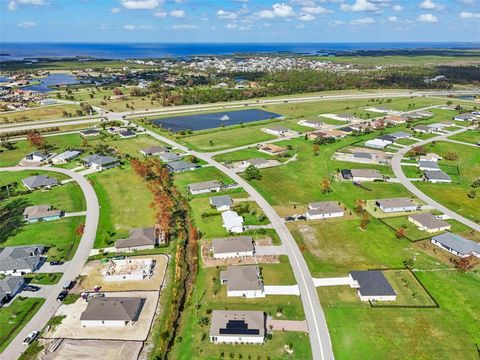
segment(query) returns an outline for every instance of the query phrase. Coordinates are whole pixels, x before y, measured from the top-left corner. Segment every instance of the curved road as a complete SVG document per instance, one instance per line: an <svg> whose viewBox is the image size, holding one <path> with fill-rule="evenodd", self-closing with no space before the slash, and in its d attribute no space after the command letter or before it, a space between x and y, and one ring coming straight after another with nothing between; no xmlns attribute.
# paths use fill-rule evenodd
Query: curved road
<svg viewBox="0 0 480 360"><path fill-rule="evenodd" d="M81 272L89 256L90 251L93 246L96 234L99 216L99 206L98 199L92 186L83 176L70 170L66 169L50 167L7 167L5 168L0 168L0 171L7 171L9 172L31 170L40 171L50 171L64 174L72 178L82 189L86 202L86 215L84 232L80 241L78 248L59 282L51 287L51 292L41 307L30 321L18 334L4 351L0 355L0 360L8 360L17 359L26 348L22 342L31 331L40 330L46 325L48 321L55 313L60 305L60 302L56 301L56 297L61 290L64 283L70 280L74 280ZM41 239L38 239L38 244L42 243Z"/></svg>
<svg viewBox="0 0 480 360"><path fill-rule="evenodd" d="M403 186L407 188L409 191L429 205L438 210L446 214L452 218L477 231L480 231L480 225L460 215L437 202L417 188L404 174L401 166L401 162L404 155L414 147L424 145L434 141L440 141L442 140L451 141L446 138L466 131L470 128L465 128L450 133L425 140L405 147L400 150L393 156L391 164L395 176Z"/></svg>

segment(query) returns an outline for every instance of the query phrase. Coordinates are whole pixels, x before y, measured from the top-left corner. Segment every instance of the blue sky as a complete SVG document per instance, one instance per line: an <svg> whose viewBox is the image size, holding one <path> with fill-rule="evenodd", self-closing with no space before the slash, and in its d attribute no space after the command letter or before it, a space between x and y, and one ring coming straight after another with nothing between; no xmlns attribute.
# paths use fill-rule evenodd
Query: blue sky
<svg viewBox="0 0 480 360"><path fill-rule="evenodd" d="M200 0L0 0L0 41L103 42L365 42L480 41L480 0L273 0L236 0L222 1Z"/></svg>

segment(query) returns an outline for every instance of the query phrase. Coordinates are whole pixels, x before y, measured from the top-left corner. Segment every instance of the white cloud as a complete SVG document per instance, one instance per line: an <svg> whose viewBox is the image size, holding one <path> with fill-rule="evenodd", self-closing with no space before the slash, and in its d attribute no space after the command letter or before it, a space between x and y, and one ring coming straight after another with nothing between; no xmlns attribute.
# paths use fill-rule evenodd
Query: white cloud
<svg viewBox="0 0 480 360"><path fill-rule="evenodd" d="M306 21L306 22L315 20L315 16L314 16L310 14L305 14L298 17L298 20L302 21Z"/></svg>
<svg viewBox="0 0 480 360"><path fill-rule="evenodd" d="M186 17L186 14L184 10L179 9L177 10L173 10L169 12L170 16L178 18L182 18Z"/></svg>
<svg viewBox="0 0 480 360"><path fill-rule="evenodd" d="M460 18L467 19L476 18L480 18L480 11L479 13L465 12L461 12L460 14Z"/></svg>
<svg viewBox="0 0 480 360"><path fill-rule="evenodd" d="M400 10L401 12L403 8L402 6L397 4L398 5L395 5L392 7L394 11L400 12Z"/></svg>
<svg viewBox="0 0 480 360"><path fill-rule="evenodd" d="M38 25L34 22L30 21L25 21L20 23L16 26L23 28L31 28L36 26Z"/></svg>
<svg viewBox="0 0 480 360"><path fill-rule="evenodd" d="M433 2L435 1L429 0L424 0L424 1L420 3L419 7L423 9L430 10L441 10L445 7L443 5Z"/></svg>
<svg viewBox="0 0 480 360"><path fill-rule="evenodd" d="M388 19L388 21L394 23L392 22L396 22L398 21L398 17L396 16L389 16Z"/></svg>
<svg viewBox="0 0 480 360"><path fill-rule="evenodd" d="M158 11L154 13L153 16L159 18L165 18L167 16L167 12L163 11Z"/></svg>
<svg viewBox="0 0 480 360"><path fill-rule="evenodd" d="M136 29L136 26L134 25L127 25L123 26L123 29L126 30L131 31Z"/></svg>
<svg viewBox="0 0 480 360"><path fill-rule="evenodd" d="M434 23L438 22L438 18L434 15L432 14L423 14L418 17L418 21L428 23Z"/></svg>
<svg viewBox="0 0 480 360"><path fill-rule="evenodd" d="M218 18L223 19L234 20L238 18L238 16L236 13L228 11L226 11L222 9L219 9L216 14Z"/></svg>
<svg viewBox="0 0 480 360"><path fill-rule="evenodd" d="M228 29L235 29L239 26L236 24L229 23L229 25L228 23L225 27Z"/></svg>
<svg viewBox="0 0 480 360"><path fill-rule="evenodd" d="M375 23L375 21L373 18L367 17L365 18L355 19L351 21L350 22L351 25L367 25Z"/></svg>
<svg viewBox="0 0 480 360"><path fill-rule="evenodd" d="M199 27L197 25L187 24L177 24L172 26L172 29L177 30L182 30L195 29Z"/></svg>
<svg viewBox="0 0 480 360"><path fill-rule="evenodd" d="M163 1L159 0L121 0L121 2L122 6L128 9L135 10L149 10L157 8Z"/></svg>
<svg viewBox="0 0 480 360"><path fill-rule="evenodd" d="M8 8L11 12L12 11L16 10L19 6L26 5L41 6L46 4L47 3L43 0L11 0L8 4Z"/></svg>
<svg viewBox="0 0 480 360"><path fill-rule="evenodd" d="M338 26L346 24L345 23L345 21L341 20L336 20L332 22L330 22L330 25L334 26Z"/></svg>
<svg viewBox="0 0 480 360"><path fill-rule="evenodd" d="M243 31L248 31L252 29L252 25L251 24L249 25L243 25L238 27L238 30Z"/></svg>
<svg viewBox="0 0 480 360"><path fill-rule="evenodd" d="M352 5L346 4L342 4L339 8L343 11L363 12L370 11L376 11L380 10L379 6L376 5L373 1L363 0L356 0L356 2Z"/></svg>
<svg viewBox="0 0 480 360"><path fill-rule="evenodd" d="M332 11L325 8L321 6L307 6L301 8L302 13L316 15L331 13Z"/></svg>
<svg viewBox="0 0 480 360"><path fill-rule="evenodd" d="M116 14L120 12L121 10L120 8L116 7L114 9L113 7L110 11L111 13Z"/></svg>
<svg viewBox="0 0 480 360"><path fill-rule="evenodd" d="M277 18L275 17L285 18L294 17L295 13L292 7L284 3L276 3L272 5L272 9L270 10L264 10L260 11L257 15L261 18Z"/></svg>

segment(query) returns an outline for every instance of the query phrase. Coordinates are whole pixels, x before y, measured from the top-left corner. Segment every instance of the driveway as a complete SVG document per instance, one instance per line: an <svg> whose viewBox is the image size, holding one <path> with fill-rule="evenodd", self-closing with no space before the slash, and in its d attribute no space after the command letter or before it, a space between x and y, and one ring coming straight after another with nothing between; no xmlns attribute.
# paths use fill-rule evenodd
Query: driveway
<svg viewBox="0 0 480 360"><path fill-rule="evenodd" d="M280 245L276 246L272 245L273 246L256 246L255 249L255 255L260 256L288 255L287 254L287 252L283 245Z"/></svg>
<svg viewBox="0 0 480 360"><path fill-rule="evenodd" d="M271 329L275 331L287 331L304 332L308 332L308 326L306 321L304 320L299 321L291 320L275 320L271 318L267 319L267 329Z"/></svg>
<svg viewBox="0 0 480 360"><path fill-rule="evenodd" d="M300 295L299 289L297 285L266 285L265 284L264 289L266 295Z"/></svg>
<svg viewBox="0 0 480 360"><path fill-rule="evenodd" d="M44 262L41 266L36 272L37 273L65 273L67 270L69 266L70 262L66 261L68 262L64 262L64 264L60 265L52 265L48 262Z"/></svg>

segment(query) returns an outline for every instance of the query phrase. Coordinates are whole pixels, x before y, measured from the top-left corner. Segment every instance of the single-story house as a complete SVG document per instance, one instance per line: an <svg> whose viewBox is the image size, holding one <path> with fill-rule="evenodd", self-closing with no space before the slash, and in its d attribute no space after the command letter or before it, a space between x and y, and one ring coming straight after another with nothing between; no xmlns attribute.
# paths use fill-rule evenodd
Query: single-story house
<svg viewBox="0 0 480 360"><path fill-rule="evenodd" d="M422 213L418 214L409 215L408 220L417 226L419 230L426 231L429 233L434 233L442 231L450 230L451 226L449 223L436 217L436 216L431 213Z"/></svg>
<svg viewBox="0 0 480 360"><path fill-rule="evenodd" d="M141 154L145 156L159 155L163 153L169 152L169 149L163 146L150 146L140 150Z"/></svg>
<svg viewBox="0 0 480 360"><path fill-rule="evenodd" d="M95 129L86 129L88 130L84 130L80 131L80 135L84 137L97 136L100 134L100 131Z"/></svg>
<svg viewBox="0 0 480 360"><path fill-rule="evenodd" d="M56 104L57 102L57 100L53 99L42 99L38 101L39 104L43 106Z"/></svg>
<svg viewBox="0 0 480 360"><path fill-rule="evenodd" d="M383 149L387 147L388 145L392 144L392 141L389 141L381 139L376 138L376 139L369 140L365 142L365 146L367 147L379 149Z"/></svg>
<svg viewBox="0 0 480 360"><path fill-rule="evenodd" d="M44 175L35 175L21 180L23 184L27 189L32 190L39 188L49 188L53 186L58 185L58 180L55 178Z"/></svg>
<svg viewBox="0 0 480 360"><path fill-rule="evenodd" d="M198 168L199 168L199 166L190 162L189 162L181 160L179 161L175 161L167 163L167 167L169 171L179 173L177 172L182 172L194 170Z"/></svg>
<svg viewBox="0 0 480 360"><path fill-rule="evenodd" d="M306 218L309 220L314 220L339 217L344 217L344 208L337 203L339 202L331 201L320 202L310 203L306 212Z"/></svg>
<svg viewBox="0 0 480 360"><path fill-rule="evenodd" d="M219 211L225 211L230 210L234 203L230 195L221 195L223 196L219 196L211 197L209 200L210 204L214 207Z"/></svg>
<svg viewBox="0 0 480 360"><path fill-rule="evenodd" d="M399 131L397 132L396 132L389 134L392 137L396 140L398 139L411 138L412 136L413 135L407 132Z"/></svg>
<svg viewBox="0 0 480 360"><path fill-rule="evenodd" d="M433 183L451 183L452 181L451 177L446 173L445 172L440 170L441 171L425 171L424 174L426 180Z"/></svg>
<svg viewBox="0 0 480 360"><path fill-rule="evenodd" d="M376 139L384 141L389 141L387 142L393 143L397 140L396 139L395 137L388 134L383 134L385 135L381 135L376 138Z"/></svg>
<svg viewBox="0 0 480 360"><path fill-rule="evenodd" d="M0 280L0 307L9 302L21 289L25 282L24 278L21 276L7 276Z"/></svg>
<svg viewBox="0 0 480 360"><path fill-rule="evenodd" d="M71 151L66 151L53 157L51 160L53 164L60 164L65 163L74 158L75 158L81 154L81 151L73 150Z"/></svg>
<svg viewBox="0 0 480 360"><path fill-rule="evenodd" d="M122 132L127 131L127 129L120 127L110 127L106 129L107 132L111 134L118 134Z"/></svg>
<svg viewBox="0 0 480 360"><path fill-rule="evenodd" d="M217 259L222 259L239 257L254 256L254 242L252 236L241 236L237 237L217 238L212 240L213 257Z"/></svg>
<svg viewBox="0 0 480 360"><path fill-rule="evenodd" d="M138 320L145 300L145 298L135 297L96 297L89 299L88 304L84 312L80 316L80 321L83 326L93 327L94 326L125 326L133 323Z"/></svg>
<svg viewBox="0 0 480 360"><path fill-rule="evenodd" d="M25 208L23 214L24 218L27 222L31 223L39 221L47 221L59 219L63 214L62 210L58 210L52 209L50 205L37 205L35 206L29 206Z"/></svg>
<svg viewBox="0 0 480 360"><path fill-rule="evenodd" d="M409 211L413 211L417 210L419 205L416 204L412 199L408 198L389 198L383 199L375 200L376 205L383 211L387 213L400 212Z"/></svg>
<svg viewBox="0 0 480 360"><path fill-rule="evenodd" d="M339 120L348 121L354 121L358 119L352 114L342 113L341 114L337 114L335 115Z"/></svg>
<svg viewBox="0 0 480 360"><path fill-rule="evenodd" d="M346 132L339 130L334 129L330 130L326 130L322 132L326 135L324 137L340 138L344 138L347 134Z"/></svg>
<svg viewBox="0 0 480 360"><path fill-rule="evenodd" d="M21 276L27 273L31 273L38 269L43 260L41 255L44 251L44 247L40 245L28 245L24 246L13 246L5 247L0 253L0 274Z"/></svg>
<svg viewBox="0 0 480 360"><path fill-rule="evenodd" d="M120 164L120 160L114 157L96 154L93 155L90 155L83 158L82 160L86 166L91 168L97 171L101 171L112 168Z"/></svg>
<svg viewBox="0 0 480 360"><path fill-rule="evenodd" d="M134 131L128 130L124 131L123 131L118 134L120 138L125 139L136 137L137 135Z"/></svg>
<svg viewBox="0 0 480 360"><path fill-rule="evenodd" d="M42 162L46 161L49 158L50 154L46 152L40 151L35 151L25 156L25 160L31 161Z"/></svg>
<svg viewBox="0 0 480 360"><path fill-rule="evenodd" d="M288 150L287 147L280 146L273 144L263 144L258 147L258 151L269 154L270 155L279 155L283 154Z"/></svg>
<svg viewBox="0 0 480 360"><path fill-rule="evenodd" d="M215 181L210 181L194 183L188 185L188 189L190 193L194 195L199 194L213 192L217 192L221 191L222 187L222 186L218 181L214 180Z"/></svg>
<svg viewBox="0 0 480 360"><path fill-rule="evenodd" d="M412 128L413 131L421 133L431 133L435 130L434 129L428 126L421 124L417 125L416 125L413 127Z"/></svg>
<svg viewBox="0 0 480 360"><path fill-rule="evenodd" d="M182 157L180 154L169 152L164 152L159 154L160 159L164 162L167 163L175 161L178 161L182 159Z"/></svg>
<svg viewBox="0 0 480 360"><path fill-rule="evenodd" d="M227 296L232 297L254 298L265 297L264 287L263 282L260 276L260 268L257 266L228 266L226 271L220 271L220 282L227 285Z"/></svg>
<svg viewBox="0 0 480 360"><path fill-rule="evenodd" d="M408 119L404 116L389 116L385 118L385 122L395 124L402 124L406 122L407 120Z"/></svg>
<svg viewBox="0 0 480 360"><path fill-rule="evenodd" d="M480 259L480 244L471 240L466 239L459 235L447 232L440 235L435 236L430 240L433 244L457 256L462 258L470 256L474 256Z"/></svg>
<svg viewBox="0 0 480 360"><path fill-rule="evenodd" d="M354 271L350 272L349 276L354 288L358 288L357 293L361 301L395 301L397 294L385 277L382 271L376 270L370 270L368 271Z"/></svg>
<svg viewBox="0 0 480 360"><path fill-rule="evenodd" d="M125 239L121 239L117 240L115 244L115 248L117 252L128 252L136 250L144 250L153 249L157 245L166 242L162 230L156 226L152 227L134 228L130 230L129 237Z"/></svg>
<svg viewBox="0 0 480 360"><path fill-rule="evenodd" d="M344 126L346 127L339 128L339 130L345 133L351 133L355 131L356 131L353 127L349 126Z"/></svg>
<svg viewBox="0 0 480 360"><path fill-rule="evenodd" d="M322 127L325 123L322 121L313 119L303 119L298 122L298 124L304 126L314 128L318 128Z"/></svg>
<svg viewBox="0 0 480 360"><path fill-rule="evenodd" d="M371 169L351 169L350 171L352 176L352 180L355 181L381 181L383 180L383 176L379 171Z"/></svg>
<svg viewBox="0 0 480 360"><path fill-rule="evenodd" d="M439 171L441 170L437 162L435 161L429 161L421 160L418 162L418 166L420 170L425 171Z"/></svg>
<svg viewBox="0 0 480 360"><path fill-rule="evenodd" d="M211 320L209 337L211 342L220 344L225 343L235 344L239 343L241 344L246 343L260 344L265 341L266 325L266 318L264 312L258 311L234 310L213 310Z"/></svg>
<svg viewBox="0 0 480 360"><path fill-rule="evenodd" d="M284 136L290 132L290 129L280 125L272 125L274 126L270 126L262 128L261 130L269 134L279 136Z"/></svg>
<svg viewBox="0 0 480 360"><path fill-rule="evenodd" d="M430 124L427 126L433 129L433 130L437 132L441 132L445 130L443 129L448 126L442 123L433 123L435 124Z"/></svg>
<svg viewBox="0 0 480 360"><path fill-rule="evenodd" d="M432 161L437 162L442 159L442 157L434 153L427 153L426 155L420 156L419 160L422 161Z"/></svg>
<svg viewBox="0 0 480 360"><path fill-rule="evenodd" d="M241 233L244 231L243 224L243 217L238 215L235 211L227 210L229 211L222 212L223 227L229 232L234 233Z"/></svg>
<svg viewBox="0 0 480 360"><path fill-rule="evenodd" d="M393 110L389 108L381 107L369 107L365 109L365 110L373 112L388 114L397 114L398 112Z"/></svg>
<svg viewBox="0 0 480 360"><path fill-rule="evenodd" d="M477 116L475 114L469 113L462 113L464 114L460 114L453 117L453 120L462 121L473 121L477 120Z"/></svg>
<svg viewBox="0 0 480 360"><path fill-rule="evenodd" d="M261 158L253 158L251 159L250 159L242 161L242 165L245 167L247 167L251 165L258 169L265 168L270 166L270 164L269 160Z"/></svg>

